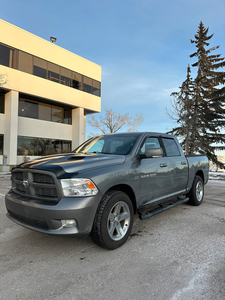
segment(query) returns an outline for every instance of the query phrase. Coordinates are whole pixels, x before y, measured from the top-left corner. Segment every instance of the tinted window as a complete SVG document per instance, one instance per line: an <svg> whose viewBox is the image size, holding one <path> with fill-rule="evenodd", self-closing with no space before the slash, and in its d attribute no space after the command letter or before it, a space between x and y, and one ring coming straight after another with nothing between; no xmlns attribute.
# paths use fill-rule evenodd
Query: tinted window
<svg viewBox="0 0 225 300"><path fill-rule="evenodd" d="M34 65L33 68L33 75L40 76L38 77L46 78L47 76L47 70L45 69Z"/></svg>
<svg viewBox="0 0 225 300"><path fill-rule="evenodd" d="M25 101L24 111L24 115L25 117L38 119L38 103L27 101Z"/></svg>
<svg viewBox="0 0 225 300"><path fill-rule="evenodd" d="M19 101L19 108L18 115L21 116L25 117L38 119L38 103L34 102L27 101L24 99L20 98Z"/></svg>
<svg viewBox="0 0 225 300"><path fill-rule="evenodd" d="M65 76L61 75L61 78L60 83L67 86L71 86L71 78L69 78Z"/></svg>
<svg viewBox="0 0 225 300"><path fill-rule="evenodd" d="M4 109L5 99L4 94L0 94L0 113L4 113Z"/></svg>
<svg viewBox="0 0 225 300"><path fill-rule="evenodd" d="M62 148L61 153L66 153L71 152L71 142L69 141L62 141Z"/></svg>
<svg viewBox="0 0 225 300"><path fill-rule="evenodd" d="M48 71L48 79L55 82L59 82L59 76L60 78L59 74L51 71Z"/></svg>
<svg viewBox="0 0 225 300"><path fill-rule="evenodd" d="M85 76L83 78L83 91L84 91L88 93L92 93L92 79Z"/></svg>
<svg viewBox="0 0 225 300"><path fill-rule="evenodd" d="M69 70L62 67L61 68L61 76L60 83L71 87L71 80L72 72Z"/></svg>
<svg viewBox="0 0 225 300"><path fill-rule="evenodd" d="M0 135L0 155L3 155L3 135Z"/></svg>
<svg viewBox="0 0 225 300"><path fill-rule="evenodd" d="M70 152L71 150L71 141L54 140L50 139L35 138L29 137L18 136L18 142L17 155L38 156L48 155L66 152Z"/></svg>
<svg viewBox="0 0 225 300"><path fill-rule="evenodd" d="M33 59L32 55L29 54L21 51L19 51L19 55L18 68L19 70L24 72L32 74L33 68Z"/></svg>
<svg viewBox="0 0 225 300"><path fill-rule="evenodd" d="M13 54L13 50L3 45L0 45L0 64L8 67L12 67L12 60Z"/></svg>
<svg viewBox="0 0 225 300"><path fill-rule="evenodd" d="M83 84L83 91L88 93L92 93L92 86L85 84Z"/></svg>
<svg viewBox="0 0 225 300"><path fill-rule="evenodd" d="M160 146L160 144L158 138L152 137L148 137L145 141L140 150L140 154L145 154L145 150L150 149L162 148Z"/></svg>
<svg viewBox="0 0 225 300"><path fill-rule="evenodd" d="M97 96L100 96L100 82L93 80L93 94Z"/></svg>
<svg viewBox="0 0 225 300"><path fill-rule="evenodd" d="M80 89L81 91L82 76L82 75L75 72L73 72L72 87L76 89Z"/></svg>
<svg viewBox="0 0 225 300"><path fill-rule="evenodd" d="M39 111L39 119L49 121L51 121L51 105L43 103L39 103L38 105Z"/></svg>
<svg viewBox="0 0 225 300"><path fill-rule="evenodd" d="M172 156L180 156L180 153L177 145L173 139L167 139L163 138L162 140L164 144L167 156L171 157Z"/></svg>
<svg viewBox="0 0 225 300"><path fill-rule="evenodd" d="M63 123L63 108L58 107L56 106L52 106L52 121L55 122Z"/></svg>
<svg viewBox="0 0 225 300"><path fill-rule="evenodd" d="M19 116L32 118L39 119L47 121L51 121L56 122L67 124L72 124L72 110L70 109L65 109L61 107L55 106L49 104L36 101L32 101L24 99L25 98L20 98L19 101L19 105L18 114Z"/></svg>
<svg viewBox="0 0 225 300"><path fill-rule="evenodd" d="M72 111L67 109L64 109L64 124L72 124L72 120L71 119L72 115Z"/></svg>

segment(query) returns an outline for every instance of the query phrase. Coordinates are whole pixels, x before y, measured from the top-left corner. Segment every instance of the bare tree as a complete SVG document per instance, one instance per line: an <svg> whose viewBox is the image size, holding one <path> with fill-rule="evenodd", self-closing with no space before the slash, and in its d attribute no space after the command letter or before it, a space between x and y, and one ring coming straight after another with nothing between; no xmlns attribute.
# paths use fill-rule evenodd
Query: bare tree
<svg viewBox="0 0 225 300"><path fill-rule="evenodd" d="M121 129L123 127L127 127L129 128L125 131L136 131L138 126L143 122L143 118L142 114L136 114L135 117L131 117L129 113L123 114L120 113L122 112L115 111L111 109L105 109L105 117L100 117L99 121L92 115L90 115L91 119L88 122L89 125L96 129L98 129L104 134L111 133L115 133Z"/></svg>

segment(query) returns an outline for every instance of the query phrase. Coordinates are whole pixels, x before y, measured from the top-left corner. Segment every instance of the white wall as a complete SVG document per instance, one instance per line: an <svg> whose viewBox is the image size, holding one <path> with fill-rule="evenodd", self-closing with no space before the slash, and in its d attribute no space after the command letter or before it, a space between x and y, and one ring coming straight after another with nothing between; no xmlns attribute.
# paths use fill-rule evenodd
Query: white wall
<svg viewBox="0 0 225 300"><path fill-rule="evenodd" d="M19 117L18 128L18 135L21 136L36 137L43 138L47 138L65 140L72 140L72 127L71 125L53 122L46 121L24 117Z"/></svg>
<svg viewBox="0 0 225 300"><path fill-rule="evenodd" d="M18 119L18 99L19 93L15 91L9 91L5 96L5 117L4 148L3 153L8 156L7 163L9 165L15 165L16 163L17 149L17 141Z"/></svg>

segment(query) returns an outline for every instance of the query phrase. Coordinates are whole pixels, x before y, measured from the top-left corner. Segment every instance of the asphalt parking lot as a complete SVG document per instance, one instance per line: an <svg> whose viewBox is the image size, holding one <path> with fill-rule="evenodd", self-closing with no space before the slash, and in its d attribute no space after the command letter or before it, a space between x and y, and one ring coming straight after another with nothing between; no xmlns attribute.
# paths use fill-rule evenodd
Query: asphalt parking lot
<svg viewBox="0 0 225 300"><path fill-rule="evenodd" d="M162 213L144 221L140 221L136 216L131 236L124 246L114 251L108 251L98 247L89 238L82 240L66 237L49 236L28 230L15 224L5 216L4 196L10 186L9 176L0 175L0 268L1 272L0 295L0 300L68 300L87 300L91 299L102 300L120 299L127 300L166 299L175 300L225 300L225 181L219 180L209 181L205 188L205 198L203 204L197 208L184 204Z"/></svg>

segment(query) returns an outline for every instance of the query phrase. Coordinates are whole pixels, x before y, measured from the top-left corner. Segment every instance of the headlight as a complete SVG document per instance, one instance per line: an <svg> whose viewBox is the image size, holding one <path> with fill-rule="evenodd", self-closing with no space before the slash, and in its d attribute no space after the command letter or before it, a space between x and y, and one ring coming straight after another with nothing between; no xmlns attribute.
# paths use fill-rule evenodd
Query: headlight
<svg viewBox="0 0 225 300"><path fill-rule="evenodd" d="M77 178L73 178L71 179L62 179L61 182L62 190L65 197L71 197L88 196L92 196L97 194L98 193L98 189L97 188L92 181L88 179Z"/></svg>

